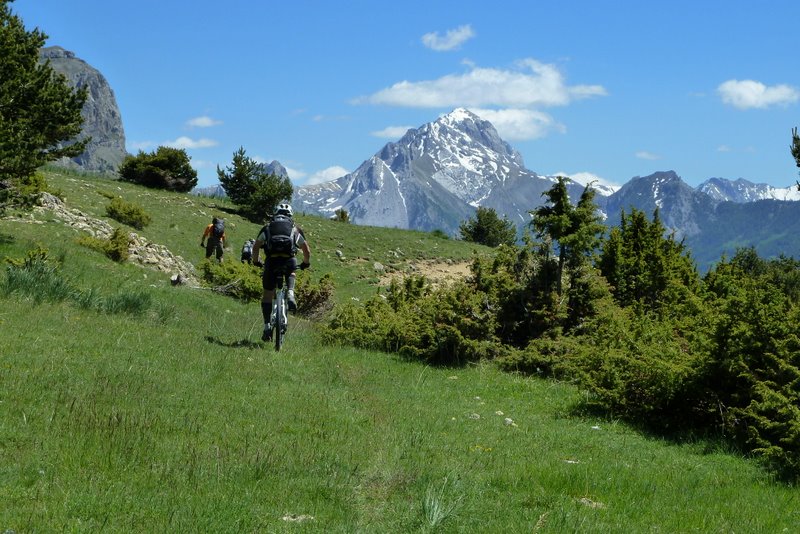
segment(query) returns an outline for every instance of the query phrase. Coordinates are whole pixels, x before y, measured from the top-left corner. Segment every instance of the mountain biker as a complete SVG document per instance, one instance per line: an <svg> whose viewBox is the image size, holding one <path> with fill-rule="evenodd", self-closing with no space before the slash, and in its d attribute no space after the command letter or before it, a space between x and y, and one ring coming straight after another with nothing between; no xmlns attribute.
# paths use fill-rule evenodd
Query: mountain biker
<svg viewBox="0 0 800 534"><path fill-rule="evenodd" d="M290 311L295 311L297 306L294 291L297 265L295 256L298 248L303 252L303 261L299 266L302 270L310 267L310 248L301 229L294 224L292 206L286 203L278 204L271 221L260 230L252 251L253 264L261 267L260 256L260 250L264 250L266 258L262 278L263 292L261 306L264 323L263 341L271 340L271 331L269 324L278 276L284 276L288 295L288 307Z"/></svg>
<svg viewBox="0 0 800 534"><path fill-rule="evenodd" d="M224 220L213 216L211 224L207 225L202 236L200 246L206 248L206 258L210 258L212 254L216 253L216 258L218 262L222 262L224 251L224 245L226 238L224 230ZM205 239L208 239L207 244Z"/></svg>

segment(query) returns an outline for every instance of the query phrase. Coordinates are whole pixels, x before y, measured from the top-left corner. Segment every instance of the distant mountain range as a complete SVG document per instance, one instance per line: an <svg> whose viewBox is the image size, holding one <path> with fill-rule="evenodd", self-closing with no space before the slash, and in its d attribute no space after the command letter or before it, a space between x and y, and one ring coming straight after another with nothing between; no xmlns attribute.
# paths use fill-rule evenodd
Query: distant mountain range
<svg viewBox="0 0 800 534"><path fill-rule="evenodd" d="M541 175L526 168L521 155L499 136L492 123L461 107L416 129L410 129L396 142L390 142L351 173L330 182L296 188L293 200L295 211L330 216L340 207L348 211L352 223L423 230L441 230L455 237L462 222L473 215L478 206L489 207L513 221L522 232L531 219L528 212L543 204L542 193L551 188L557 177ZM709 266L724 254L733 254L737 247L754 246L761 256L800 256L800 201L800 194L795 187L778 188L741 179L712 178L693 189L672 170L632 179L617 190L594 183L597 203L608 225L618 224L621 210L639 209L650 215L658 208L662 222L689 246L701 269ZM55 46L41 50L41 61L49 61L55 70L66 75L72 86L89 88L89 97L83 113L85 121L83 135L92 135L92 141L84 155L60 163L91 171L114 172L126 154L124 130L113 92L101 74L70 52ZM194 189L193 193L209 196L225 196L220 185ZM277 160L265 165L266 171L286 177L287 171ZM571 198L576 201L585 186L569 180L568 190Z"/></svg>
<svg viewBox="0 0 800 534"><path fill-rule="evenodd" d="M500 138L494 126L466 109L457 109L432 122L408 131L398 142L390 142L353 172L331 182L297 188L293 201L297 211L329 216L337 209L346 209L353 223L424 230L439 229L456 236L460 222L472 216L477 206L489 207L513 221L522 230L530 221L529 211L543 204L542 193L552 187L557 177L540 175L526 168L520 154ZM621 211L636 208L651 216L657 207L664 226L686 242L701 269L706 269L724 254L733 255L737 247L752 246L763 256L800 255L800 201L800 193L793 187L781 189L740 179L734 181L713 177L696 188L689 186L672 170L632 179L617 190L593 185L597 192L596 201L608 225L618 225ZM570 196L576 202L584 187L570 179L568 188Z"/></svg>
<svg viewBox="0 0 800 534"><path fill-rule="evenodd" d="M460 223L473 215L477 206L493 208L522 227L530 220L529 211L542 203L542 193L552 187L556 178L541 176L525 167L521 155L500 138L493 125L465 109L457 109L435 121L409 131L397 142L390 142L353 172L331 182L298 188L294 200L296 210L328 215L341 208L347 210L353 223L423 230L438 229L452 235L457 234ZM569 187L571 196L580 194L584 187L572 181Z"/></svg>

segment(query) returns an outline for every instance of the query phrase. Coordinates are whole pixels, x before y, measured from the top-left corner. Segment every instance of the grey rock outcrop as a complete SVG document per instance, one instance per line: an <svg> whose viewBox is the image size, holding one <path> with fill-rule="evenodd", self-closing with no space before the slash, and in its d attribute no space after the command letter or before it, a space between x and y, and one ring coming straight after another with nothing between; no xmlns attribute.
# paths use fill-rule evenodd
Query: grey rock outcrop
<svg viewBox="0 0 800 534"><path fill-rule="evenodd" d="M59 46L41 48L40 53L40 61L49 61L54 71L64 75L73 88L87 88L87 98L82 113L84 121L83 128L79 138L92 137L84 153L72 159L64 158L55 163L64 167L93 172L116 173L119 166L127 154L125 147L125 137L121 115L113 91L104 76L97 70L73 54Z"/></svg>

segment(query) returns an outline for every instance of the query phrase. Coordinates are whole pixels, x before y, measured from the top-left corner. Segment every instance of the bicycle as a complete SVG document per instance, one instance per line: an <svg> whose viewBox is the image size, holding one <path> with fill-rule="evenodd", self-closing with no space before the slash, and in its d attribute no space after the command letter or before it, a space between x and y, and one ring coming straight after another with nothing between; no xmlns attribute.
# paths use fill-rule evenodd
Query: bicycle
<svg viewBox="0 0 800 534"><path fill-rule="evenodd" d="M280 351L288 327L287 302L288 297L284 283L285 276L282 273L278 278L276 286L276 295L273 304L269 326L275 345L276 351Z"/></svg>

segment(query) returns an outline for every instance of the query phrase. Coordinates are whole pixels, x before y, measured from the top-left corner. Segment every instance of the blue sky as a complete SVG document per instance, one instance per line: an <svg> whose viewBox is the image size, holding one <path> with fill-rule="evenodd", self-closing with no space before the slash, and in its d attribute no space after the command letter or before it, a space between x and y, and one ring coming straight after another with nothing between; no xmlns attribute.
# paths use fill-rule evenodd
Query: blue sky
<svg viewBox="0 0 800 534"><path fill-rule="evenodd" d="M418 127L457 107L467 107L495 124L501 136L523 155L526 167L541 174L593 175L617 185L657 171L674 170L691 186L712 177L739 178L786 188L799 176L789 150L792 128L800 125L800 59L797 42L800 1L703 0L662 2L622 1L380 1L110 0L17 0L10 5L30 29L36 26L50 36L46 44L62 46L99 70L109 81L120 107L129 152L151 151L161 144L185 148L203 186L217 183L216 166L227 167L240 146L254 159L282 162L296 185L333 179L354 169L409 127Z"/></svg>

